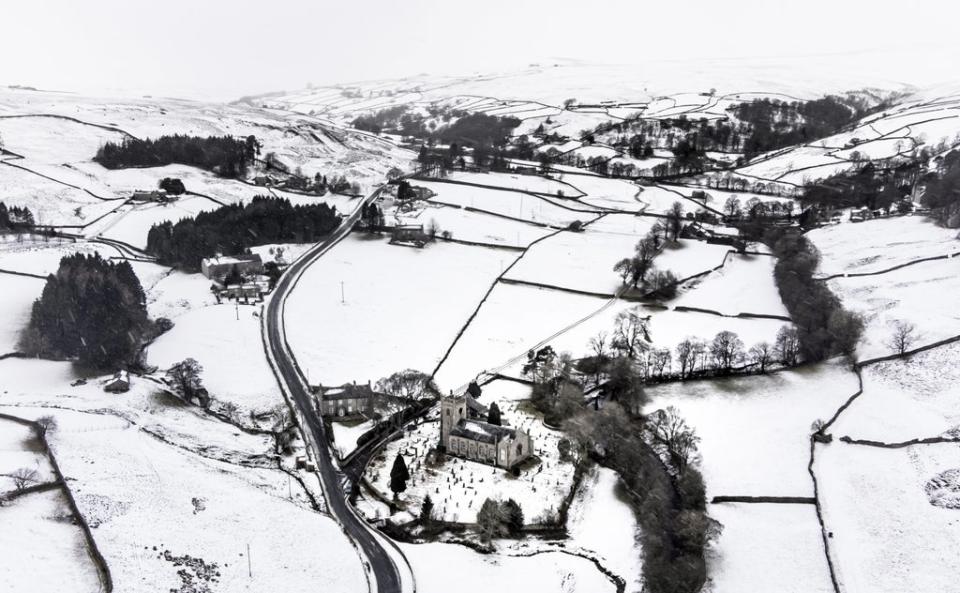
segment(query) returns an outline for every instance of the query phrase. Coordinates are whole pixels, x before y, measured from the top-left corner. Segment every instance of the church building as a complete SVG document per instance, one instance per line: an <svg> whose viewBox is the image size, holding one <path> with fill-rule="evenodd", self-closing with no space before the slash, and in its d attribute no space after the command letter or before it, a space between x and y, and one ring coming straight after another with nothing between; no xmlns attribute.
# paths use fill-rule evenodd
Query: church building
<svg viewBox="0 0 960 593"><path fill-rule="evenodd" d="M507 469L511 468L532 455L532 440L525 431L508 427L500 426L469 417L467 395L452 395L441 398L441 417L440 446L449 454Z"/></svg>

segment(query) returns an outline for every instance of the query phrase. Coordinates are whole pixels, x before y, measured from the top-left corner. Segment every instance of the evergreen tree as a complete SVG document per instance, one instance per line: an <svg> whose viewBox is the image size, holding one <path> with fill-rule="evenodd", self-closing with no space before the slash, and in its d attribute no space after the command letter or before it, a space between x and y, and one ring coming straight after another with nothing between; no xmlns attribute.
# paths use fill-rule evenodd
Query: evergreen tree
<svg viewBox="0 0 960 593"><path fill-rule="evenodd" d="M392 468L390 476L390 488L393 492L395 497L406 490L406 484L410 476L404 459L402 454L398 453Z"/></svg>
<svg viewBox="0 0 960 593"><path fill-rule="evenodd" d="M506 501L502 504L502 510L503 520L506 526L507 531L512 535L517 535L522 531L524 524L524 514L519 504L511 498Z"/></svg>
<svg viewBox="0 0 960 593"><path fill-rule="evenodd" d="M499 426L502 424L501 413L497 403L493 402L490 406L488 413L488 423Z"/></svg>
<svg viewBox="0 0 960 593"><path fill-rule="evenodd" d="M427 494L424 499L421 506L419 519L420 517L421 524L426 525L430 524L433 519L433 514L434 504L429 494Z"/></svg>

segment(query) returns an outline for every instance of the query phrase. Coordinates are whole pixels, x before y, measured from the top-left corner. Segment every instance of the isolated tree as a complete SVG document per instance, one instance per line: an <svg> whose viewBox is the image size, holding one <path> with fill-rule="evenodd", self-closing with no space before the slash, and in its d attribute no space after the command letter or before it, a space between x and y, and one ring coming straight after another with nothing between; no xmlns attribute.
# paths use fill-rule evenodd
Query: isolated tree
<svg viewBox="0 0 960 593"><path fill-rule="evenodd" d="M760 373L765 373L766 369L772 358L774 349L768 342L761 342L749 348L749 356L751 361L759 366Z"/></svg>
<svg viewBox="0 0 960 593"><path fill-rule="evenodd" d="M401 493L405 491L410 475L404 459L402 455L398 453L393 464L390 475L390 482L389 486L395 498Z"/></svg>
<svg viewBox="0 0 960 593"><path fill-rule="evenodd" d="M490 405L488 412L488 423L499 426L502 425L502 416L498 404L495 402Z"/></svg>
<svg viewBox="0 0 960 593"><path fill-rule="evenodd" d="M519 504L511 498L502 503L501 511L507 532L511 535L517 535L522 531L524 524L524 514Z"/></svg>
<svg viewBox="0 0 960 593"><path fill-rule="evenodd" d="M649 316L642 314L642 310L638 306L630 309L622 311L616 316L614 333L610 344L612 349L629 358L634 358L649 348L650 339L649 328Z"/></svg>
<svg viewBox="0 0 960 593"><path fill-rule="evenodd" d="M432 523L433 519L433 514L434 504L429 494L427 494L424 499L421 505L419 518L422 525L426 526Z"/></svg>
<svg viewBox="0 0 960 593"><path fill-rule="evenodd" d="M37 418L35 421L41 436L45 438L48 434L56 430L58 425L56 419L50 415L45 415Z"/></svg>
<svg viewBox="0 0 960 593"><path fill-rule="evenodd" d="M741 216L741 203L738 197L733 195L728 197L724 204L724 211L727 216L732 218Z"/></svg>
<svg viewBox="0 0 960 593"><path fill-rule="evenodd" d="M503 533L503 515L501 507L494 499L486 498L483 503L480 510L477 515L477 523L482 541L487 543L494 537Z"/></svg>
<svg viewBox="0 0 960 593"><path fill-rule="evenodd" d="M909 349L915 340L916 327L911 323L906 321L898 320L893 325L893 332L887 344L898 354L902 355Z"/></svg>
<svg viewBox="0 0 960 593"><path fill-rule="evenodd" d="M27 488L29 483L31 484L37 481L39 476L38 472L33 469L24 467L16 470L10 475L14 483L15 490L19 492Z"/></svg>
<svg viewBox="0 0 960 593"><path fill-rule="evenodd" d="M189 400L194 397L199 396L202 388L202 381L200 376L203 371L202 367L194 358L188 358L175 364L168 369L166 375L172 386L174 392L184 399Z"/></svg>
<svg viewBox="0 0 960 593"><path fill-rule="evenodd" d="M742 358L744 345L741 339L733 332L725 330L718 333L714 338L710 345L710 353L715 367L718 371L725 372L729 372L736 363Z"/></svg>
<svg viewBox="0 0 960 593"><path fill-rule="evenodd" d="M412 369L407 369L392 374L388 377L380 379L376 385L378 391L409 401L432 396L438 393L437 386L428 374Z"/></svg>
<svg viewBox="0 0 960 593"><path fill-rule="evenodd" d="M680 415L678 410L671 406L664 409L660 409L647 416L644 428L644 433L647 440L657 453L675 469L678 474L682 474L695 456L700 439Z"/></svg>
<svg viewBox="0 0 960 593"><path fill-rule="evenodd" d="M667 229L671 236L673 241L676 241L679 237L683 224L683 219L684 211L683 206L679 201L675 201L667 212Z"/></svg>
<svg viewBox="0 0 960 593"><path fill-rule="evenodd" d="M775 351L781 362L786 366L795 366L798 362L800 351L799 331L794 327L788 326L782 326L778 332L775 344Z"/></svg>

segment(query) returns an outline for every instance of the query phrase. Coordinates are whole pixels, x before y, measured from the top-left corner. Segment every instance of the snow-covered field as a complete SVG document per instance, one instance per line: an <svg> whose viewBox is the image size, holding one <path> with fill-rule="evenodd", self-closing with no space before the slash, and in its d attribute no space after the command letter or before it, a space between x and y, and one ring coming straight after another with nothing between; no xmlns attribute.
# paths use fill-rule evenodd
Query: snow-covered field
<svg viewBox="0 0 960 593"><path fill-rule="evenodd" d="M916 346L932 343L960 333L960 314L955 305L955 296L960 293L960 257L925 262L875 276L839 278L829 281L830 288L842 301L845 308L863 315L866 327L856 352L863 359L890 354L895 351L889 342L894 330L892 325L900 320L915 325Z"/></svg>
<svg viewBox="0 0 960 593"><path fill-rule="evenodd" d="M196 359L204 369L202 376L210 395L216 399L235 403L243 414L249 411L261 412L275 408L283 403L279 388L266 359L261 335L260 306L237 305L229 302L219 305L213 305L188 312L177 318L173 329L159 337L147 350L147 363L165 369L188 357Z"/></svg>
<svg viewBox="0 0 960 593"><path fill-rule="evenodd" d="M955 444L931 444L892 450L836 443L818 447L814 469L817 475L825 525L831 534L830 548L843 593L899 593L905 591L932 593L956 590L956 575L960 573L960 556L956 552L960 543L960 523L956 493L960 483L960 448ZM935 499L941 504L954 504L952 508L931 504Z"/></svg>
<svg viewBox="0 0 960 593"><path fill-rule="evenodd" d="M563 232L539 242L528 250L515 266L510 269L504 278L592 292L612 294L622 287L622 281L613 268L618 261L633 254L634 246L646 233L652 225L652 219L627 216L637 232L612 232L597 230L590 226L583 232Z"/></svg>
<svg viewBox="0 0 960 593"><path fill-rule="evenodd" d="M839 274L876 272L919 259L960 253L960 233L955 229L947 229L922 216L905 216L870 220L859 223L834 225L812 230L806 236L818 249L821 257L819 274L826 276Z"/></svg>
<svg viewBox="0 0 960 593"><path fill-rule="evenodd" d="M448 231L452 239L493 245L522 248L554 230L480 212L472 212L462 208L445 206L438 204L428 203L425 207L410 213L396 216L400 224L418 224L428 228L435 222L440 232Z"/></svg>
<svg viewBox="0 0 960 593"><path fill-rule="evenodd" d="M773 278L773 271L777 258L766 256L729 254L723 267L696 281L696 285L686 290L670 304L681 306L694 307L715 310L727 315L735 315L742 313L788 316Z"/></svg>
<svg viewBox="0 0 960 593"><path fill-rule="evenodd" d="M708 498L719 495L778 496L813 496L813 485L807 470L811 424L816 420L827 420L858 388L857 377L838 362L766 375L654 385L647 390L652 398L646 409L651 410L674 406L702 439L699 445Z"/></svg>
<svg viewBox="0 0 960 593"><path fill-rule="evenodd" d="M407 431L401 439L389 443L368 465L366 475L372 485L385 497L390 497L390 469L398 453L403 455L411 476L407 489L399 498L416 515L424 498L428 493L435 504L434 512L436 517L447 521L473 523L480 508L486 498L503 499L512 498L522 507L526 523L542 523L546 516L557 512L564 498L573 486L574 463L560 461L557 445L563 433L545 427L540 417L523 410L523 402L499 402L505 424L525 430L532 439L537 463L523 468L519 477L514 477L504 469L449 456L440 464L432 465L426 459L427 453L439 443L439 420L422 423ZM483 396L482 401L487 406L494 401Z"/></svg>
<svg viewBox="0 0 960 593"><path fill-rule="evenodd" d="M436 194L431 200L438 203L473 208L503 216L555 227L562 228L577 220L590 220L596 216L560 207L541 197L514 191L477 187L432 181L418 181L416 185L428 188Z"/></svg>
<svg viewBox="0 0 960 593"><path fill-rule="evenodd" d="M654 261L654 266L659 269L672 271L678 279L684 279L707 271L719 266L725 262L730 249L727 245L711 244L701 241L682 239L676 242L667 244Z"/></svg>
<svg viewBox="0 0 960 593"><path fill-rule="evenodd" d="M801 504L776 504L724 503L708 505L708 514L724 526L708 557L708 570L710 581L704 590L713 593L775 592L780 593L829 593L833 591L814 506Z"/></svg>
<svg viewBox="0 0 960 593"><path fill-rule="evenodd" d="M307 270L286 303L285 315L288 340L299 363L314 384L337 385L351 381L373 381L397 371L410 368L431 372L495 279L517 256L507 251L439 242L420 249L388 243L384 238L370 238L355 234L348 237Z"/></svg>
<svg viewBox="0 0 960 593"><path fill-rule="evenodd" d="M184 218L195 217L199 212L216 210L220 205L208 199L199 197L186 197L169 204L142 204L123 211L116 216L109 217L96 226L98 234L110 239L124 242L141 249L146 248L148 233L151 227L166 221L175 223Z"/></svg>
<svg viewBox="0 0 960 593"><path fill-rule="evenodd" d="M960 358L960 345L956 343L920 353L907 359L884 362L862 368L864 392L839 418L830 431L839 436L884 442L898 442L945 435L960 436L960 408L956 405L960 398L960 368L955 364Z"/></svg>
<svg viewBox="0 0 960 593"><path fill-rule="evenodd" d="M572 546L598 555L602 564L626 581L625 593L640 593L642 589L642 548L638 541L641 534L634 512L619 490L619 478L615 472L607 468L595 467L586 475L569 509L567 526Z"/></svg>
<svg viewBox="0 0 960 593"><path fill-rule="evenodd" d="M20 332L29 323L33 301L40 297L44 284L44 280L7 274L0 274L4 290L0 290L0 319L4 320L0 328L0 355L17 350Z"/></svg>
<svg viewBox="0 0 960 593"><path fill-rule="evenodd" d="M58 489L26 495L0 507L0 547L3 551L4 560L0 565L0 582L7 591L29 591L39 593L58 593L64 591L99 591L101 585L95 566L90 557L80 528L72 523L73 518L65 497Z"/></svg>
<svg viewBox="0 0 960 593"><path fill-rule="evenodd" d="M51 413L59 424L50 437L52 449L85 518L94 527L95 538L110 567L118 590L154 592L159 587L178 590L181 584L180 567L197 587L202 579L216 576L216 590L243 591L282 588L290 591L323 590L351 592L366 586L358 557L333 520L312 510L302 488L279 468L270 437L250 435L158 393L157 383L136 376L130 392L116 395L102 391L102 378L89 378L84 385L69 386L76 376L68 363L12 359L0 361L0 375L17 379L5 382L0 409L29 419ZM181 568L177 557L194 558ZM248 576L248 544L253 577ZM321 556L328 560L318 565L314 560ZM299 542L297 546L284 545L291 540Z"/></svg>
<svg viewBox="0 0 960 593"><path fill-rule="evenodd" d="M413 545L401 544L402 549L410 562L417 577L417 590L423 593L448 593L452 588L461 593L488 593L492 591L515 593L526 591L559 591L575 593L612 593L617 590L615 585L609 580L588 560L560 552L544 552L526 556L512 556L505 554L481 555L463 546L439 543Z"/></svg>

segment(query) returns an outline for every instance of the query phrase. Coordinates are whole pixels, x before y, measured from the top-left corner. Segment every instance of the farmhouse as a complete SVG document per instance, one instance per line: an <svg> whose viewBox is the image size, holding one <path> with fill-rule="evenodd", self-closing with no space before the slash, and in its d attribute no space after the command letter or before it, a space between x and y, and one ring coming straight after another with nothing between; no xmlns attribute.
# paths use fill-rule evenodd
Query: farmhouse
<svg viewBox="0 0 960 593"><path fill-rule="evenodd" d="M111 393L120 393L127 392L130 387L130 381L128 371L117 371L115 375L104 384L104 391Z"/></svg>
<svg viewBox="0 0 960 593"><path fill-rule="evenodd" d="M532 453L532 441L529 435L524 431L469 418L467 396L456 396L452 395L441 399L441 419L440 446L449 454L507 469L511 468L529 457Z"/></svg>
<svg viewBox="0 0 960 593"><path fill-rule="evenodd" d="M322 416L326 416L342 418L360 415L370 410L373 402L373 391L369 383L365 385L359 385L353 383L335 387L328 387L316 386L310 388L316 398L316 404Z"/></svg>
<svg viewBox="0 0 960 593"><path fill-rule="evenodd" d="M136 201L164 203L172 201L175 199L164 190L150 190L146 191L142 190L135 190L132 196L132 200Z"/></svg>
<svg viewBox="0 0 960 593"><path fill-rule="evenodd" d="M201 271L204 276L211 279L222 279L235 268L242 274L257 274L261 272L263 268L263 264L260 255L256 254L245 254L247 255L225 256L220 256L203 259L201 263Z"/></svg>

